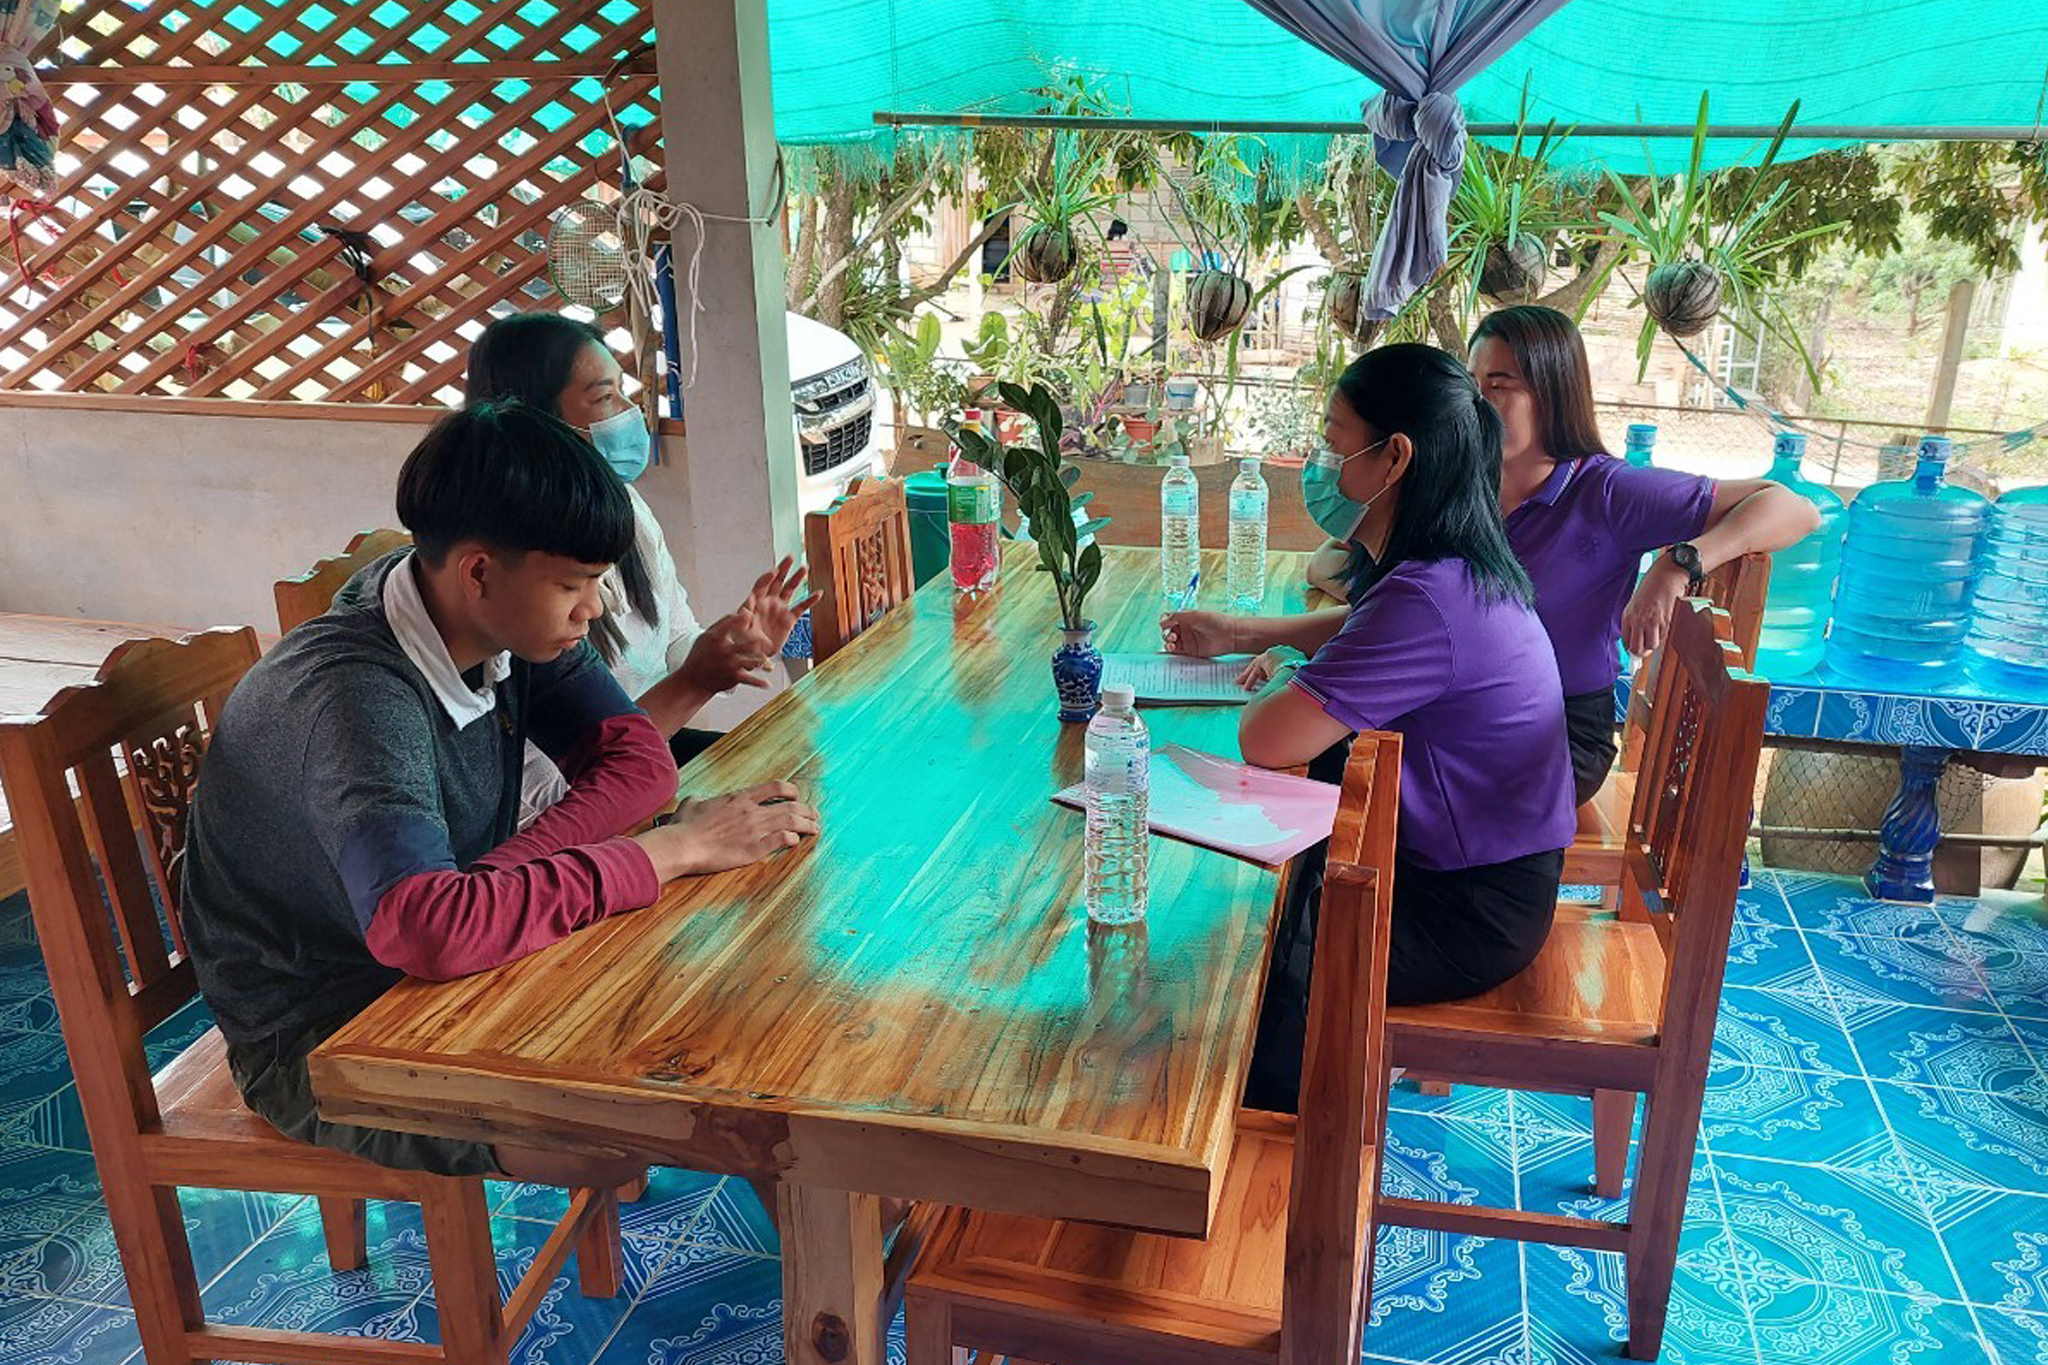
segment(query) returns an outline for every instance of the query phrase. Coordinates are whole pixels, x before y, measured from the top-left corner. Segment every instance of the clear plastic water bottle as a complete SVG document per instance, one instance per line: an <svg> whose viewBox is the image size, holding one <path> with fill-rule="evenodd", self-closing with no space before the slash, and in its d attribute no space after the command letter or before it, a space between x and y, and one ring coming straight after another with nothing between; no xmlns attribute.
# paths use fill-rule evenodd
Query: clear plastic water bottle
<svg viewBox="0 0 2048 1365"><path fill-rule="evenodd" d="M2048 487L2032 487L2007 493L1994 505L1980 555L1973 621L1967 640L1973 663L1985 681L2023 696L2048 696Z"/></svg>
<svg viewBox="0 0 2048 1365"><path fill-rule="evenodd" d="M1168 610L1178 610L1193 606L1192 588L1199 565L1199 485L1185 453L1171 456L1161 487L1161 590Z"/></svg>
<svg viewBox="0 0 2048 1365"><path fill-rule="evenodd" d="M1128 924L1144 918L1147 906L1149 736L1134 708L1134 692L1130 686L1104 686L1099 713L1089 722L1085 737L1086 800L1085 904L1090 919L1103 924Z"/></svg>
<svg viewBox="0 0 2048 1365"><path fill-rule="evenodd" d="M1226 574L1229 611L1248 614L1260 611L1265 597L1269 493L1257 457L1242 458L1239 473L1229 489Z"/></svg>
<svg viewBox="0 0 2048 1365"><path fill-rule="evenodd" d="M1625 460L1630 466L1649 467L1653 464L1653 453L1658 431L1656 424L1636 423L1628 426L1626 431Z"/></svg>
<svg viewBox="0 0 2048 1365"><path fill-rule="evenodd" d="M1972 611L1979 544L1990 514L1990 502L1974 491L1943 482L1952 443L1931 435L1920 442L1916 472L1911 480L1877 483L1863 490L1850 505L1833 617L1824 653L1826 665L1845 681L1857 685L1918 691L1943 680L1961 662Z"/></svg>
<svg viewBox="0 0 2048 1365"><path fill-rule="evenodd" d="M1800 433L1782 432L1775 437L1773 465L1766 476L1814 505L1821 522L1812 534L1774 554L1756 658L1756 671L1767 678L1786 679L1810 673L1821 661L1840 560L1847 516L1845 504L1829 487L1803 478L1801 469L1807 438Z"/></svg>
<svg viewBox="0 0 2048 1365"><path fill-rule="evenodd" d="M998 566L999 504L998 483L992 474L965 456L956 443L947 472L947 510L951 545L950 558L954 587L962 593L985 590L994 584ZM979 427L980 413L970 408L965 415L965 424Z"/></svg>

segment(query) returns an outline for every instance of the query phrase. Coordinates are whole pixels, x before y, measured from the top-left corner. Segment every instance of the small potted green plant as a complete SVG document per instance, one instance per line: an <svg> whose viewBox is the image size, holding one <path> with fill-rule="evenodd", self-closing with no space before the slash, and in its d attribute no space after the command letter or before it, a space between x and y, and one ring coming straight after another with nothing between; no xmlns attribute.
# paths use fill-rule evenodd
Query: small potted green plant
<svg viewBox="0 0 2048 1365"><path fill-rule="evenodd" d="M967 403L967 385L953 367L938 356L942 333L938 318L928 313L920 317L913 333L893 332L883 339L880 382L890 391L897 424L897 458L938 459L946 455L947 438L937 421L945 415L959 412Z"/></svg>
<svg viewBox="0 0 2048 1365"><path fill-rule="evenodd" d="M1109 523L1107 517L1075 522L1074 511L1092 501L1092 493L1072 494L1081 472L1060 457L1064 420L1058 398L1041 383L1026 389L1007 382L999 386L1003 402L1031 420L1034 438L1015 444L998 444L983 433L963 428L958 437L964 455L998 476L1031 524L1041 572L1051 574L1064 638L1051 661L1062 723L1085 723L1099 707L1102 657L1092 640L1095 623L1084 616L1085 600L1100 576L1102 556L1091 536Z"/></svg>

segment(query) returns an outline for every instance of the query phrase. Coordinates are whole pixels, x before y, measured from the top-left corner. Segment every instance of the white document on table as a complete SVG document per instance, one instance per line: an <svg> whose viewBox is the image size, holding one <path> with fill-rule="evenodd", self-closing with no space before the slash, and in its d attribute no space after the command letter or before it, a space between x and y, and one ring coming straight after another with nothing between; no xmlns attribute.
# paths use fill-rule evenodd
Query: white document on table
<svg viewBox="0 0 2048 1365"><path fill-rule="evenodd" d="M1138 702L1177 704L1243 704L1253 696L1236 681L1251 658L1242 655L1208 659L1163 653L1109 653L1104 656L1103 685L1130 685Z"/></svg>

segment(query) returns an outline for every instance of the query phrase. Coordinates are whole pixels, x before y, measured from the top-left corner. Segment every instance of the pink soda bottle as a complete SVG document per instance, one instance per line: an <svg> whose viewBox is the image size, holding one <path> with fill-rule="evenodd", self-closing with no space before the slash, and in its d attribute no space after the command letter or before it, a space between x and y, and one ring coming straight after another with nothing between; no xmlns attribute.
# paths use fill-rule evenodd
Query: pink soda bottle
<svg viewBox="0 0 2048 1365"><path fill-rule="evenodd" d="M951 548L952 578L957 592L985 591L994 584L998 566L999 506L997 481L991 473L968 458L955 444L947 473L947 506ZM964 414L965 424L980 428L982 414L971 408Z"/></svg>

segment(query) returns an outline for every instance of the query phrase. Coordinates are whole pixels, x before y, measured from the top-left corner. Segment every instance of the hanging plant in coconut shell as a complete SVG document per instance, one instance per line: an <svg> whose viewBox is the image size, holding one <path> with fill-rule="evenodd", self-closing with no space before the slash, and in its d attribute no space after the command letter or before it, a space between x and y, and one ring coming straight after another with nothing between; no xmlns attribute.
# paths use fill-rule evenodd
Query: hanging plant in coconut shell
<svg viewBox="0 0 2048 1365"><path fill-rule="evenodd" d="M1543 293L1549 257L1548 242L1559 234L1591 226L1550 167L1551 158L1567 136L1548 124L1532 139L1521 118L1506 149L1475 142L1469 147L1460 182L1446 216L1452 258L1469 280L1468 304L1476 305L1479 296L1503 304L1527 302Z"/></svg>
<svg viewBox="0 0 2048 1365"><path fill-rule="evenodd" d="M1030 283L1055 284L1065 280L1080 262L1081 251L1075 225L1087 222L1089 215L1115 202L1118 196L1104 185L1113 154L1106 151L1087 158L1076 153L1072 136L1054 132L1048 145L1041 174L1030 184L1015 209L1030 223L1016 238L1008 262L1012 269Z"/></svg>
<svg viewBox="0 0 2048 1365"><path fill-rule="evenodd" d="M1827 224L1776 237L1772 233L1791 186L1764 174L1774 162L1796 118L1798 103L1791 105L1752 175L1745 176L1738 193L1724 176L1701 172L1710 110L1708 96L1702 94L1685 174L1666 182L1651 163L1640 194L1611 170L1606 173L1621 212L1603 212L1599 217L1631 253L1648 259L1649 268L1641 296L1647 313L1638 337L1639 378L1646 373L1658 328L1679 339L1700 335L1732 304L1727 320L1736 330L1754 337L1758 328L1792 348L1817 388L1819 379L1798 329L1787 320L1774 287L1769 258L1793 243L1838 230L1842 224Z"/></svg>
<svg viewBox="0 0 2048 1365"><path fill-rule="evenodd" d="M1231 271L1210 269L1196 274L1190 282L1187 297L1189 328L1198 340L1210 342L1219 340L1240 328L1249 314L1254 296L1253 287L1247 279Z"/></svg>
<svg viewBox="0 0 2048 1365"><path fill-rule="evenodd" d="M1379 325L1362 317L1362 309L1365 278L1362 273L1339 269L1331 274L1326 289L1326 307L1332 323L1342 335L1362 345L1369 344Z"/></svg>
<svg viewBox="0 0 2048 1365"><path fill-rule="evenodd" d="M1291 221L1291 200L1273 188L1267 163L1262 158L1255 171L1245 158L1242 137L1233 135L1207 139L1191 175L1166 179L1179 210L1177 227L1184 227L1183 243L1203 266L1190 280L1185 298L1189 331L1201 342L1219 342L1239 330L1276 279L1256 288L1247 274L1252 258L1271 249Z"/></svg>

